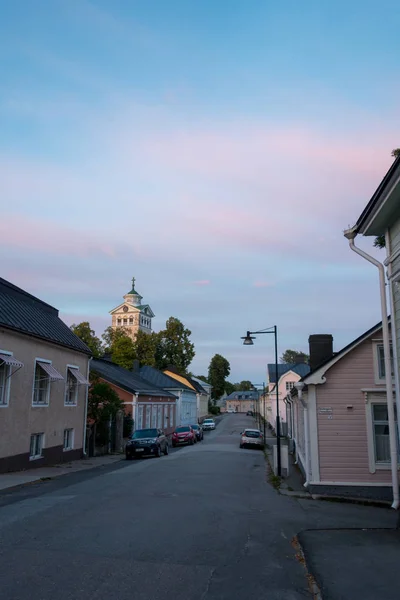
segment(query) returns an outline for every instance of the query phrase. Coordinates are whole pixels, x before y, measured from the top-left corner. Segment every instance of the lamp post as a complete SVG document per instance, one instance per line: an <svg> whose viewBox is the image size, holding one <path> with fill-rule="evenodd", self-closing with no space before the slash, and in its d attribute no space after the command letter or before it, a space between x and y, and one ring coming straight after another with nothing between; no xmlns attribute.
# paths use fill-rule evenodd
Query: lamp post
<svg viewBox="0 0 400 600"><path fill-rule="evenodd" d="M276 401L276 409L277 413L276 420L277 453L277 464L278 476L281 476L281 445L280 422L279 400L278 375L278 355L277 332L277 325L262 330L256 331L247 331L246 337L242 337L244 345L253 345L253 339L257 339L252 335L265 334L274 334L275 358L275 379Z"/></svg>

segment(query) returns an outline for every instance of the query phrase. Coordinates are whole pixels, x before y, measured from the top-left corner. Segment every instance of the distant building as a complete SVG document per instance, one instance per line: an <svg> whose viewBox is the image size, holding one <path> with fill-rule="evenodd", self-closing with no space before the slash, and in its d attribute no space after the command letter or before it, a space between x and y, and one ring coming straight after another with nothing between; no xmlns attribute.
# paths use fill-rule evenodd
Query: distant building
<svg viewBox="0 0 400 600"><path fill-rule="evenodd" d="M256 405L260 394L256 391L236 391L228 395L225 399L225 404L226 412L232 412L245 413L248 411L254 412L256 409Z"/></svg>
<svg viewBox="0 0 400 600"><path fill-rule="evenodd" d="M125 301L110 311L112 318L112 328L115 329L122 327L131 338L135 339L138 331L140 330L150 334L152 330L152 319L155 315L149 305L141 303L143 298L135 289L135 278L132 278L132 290L123 296Z"/></svg>

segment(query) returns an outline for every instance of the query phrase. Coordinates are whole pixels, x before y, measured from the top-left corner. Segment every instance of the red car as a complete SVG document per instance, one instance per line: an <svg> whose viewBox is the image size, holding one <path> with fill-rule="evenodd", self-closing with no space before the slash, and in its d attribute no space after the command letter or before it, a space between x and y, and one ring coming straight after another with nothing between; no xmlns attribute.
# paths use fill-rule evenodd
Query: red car
<svg viewBox="0 0 400 600"><path fill-rule="evenodd" d="M193 430L190 426L181 426L176 428L172 435L172 446L175 447L180 444L187 444L193 445L196 441L196 436Z"/></svg>

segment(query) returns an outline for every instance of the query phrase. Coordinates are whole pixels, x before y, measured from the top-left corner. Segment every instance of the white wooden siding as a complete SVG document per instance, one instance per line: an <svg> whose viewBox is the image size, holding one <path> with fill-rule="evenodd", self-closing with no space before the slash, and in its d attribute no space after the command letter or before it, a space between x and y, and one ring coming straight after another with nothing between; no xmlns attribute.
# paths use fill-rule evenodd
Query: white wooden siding
<svg viewBox="0 0 400 600"><path fill-rule="evenodd" d="M400 283L393 285L394 297L394 309L395 313L393 317L396 329L398 366L400 370ZM400 217L390 229L390 235L391 251L392 253L400 249ZM400 256L398 256L393 263L392 268L394 273L400 270Z"/></svg>

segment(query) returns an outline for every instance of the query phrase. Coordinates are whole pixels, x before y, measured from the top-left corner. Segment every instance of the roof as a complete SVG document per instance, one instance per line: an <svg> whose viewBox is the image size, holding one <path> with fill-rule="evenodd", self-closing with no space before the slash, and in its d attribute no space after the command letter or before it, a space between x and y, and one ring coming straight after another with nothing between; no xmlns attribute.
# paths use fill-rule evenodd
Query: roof
<svg viewBox="0 0 400 600"><path fill-rule="evenodd" d="M310 371L310 365L303 363L282 363L278 365L278 380L287 372L292 371L296 373L301 377L307 375ZM270 383L276 383L276 367L275 363L267 365L268 369L268 377Z"/></svg>
<svg viewBox="0 0 400 600"><path fill-rule="evenodd" d="M32 336L76 351L91 355L90 349L71 330L59 317L59 311L55 308L0 277L0 326Z"/></svg>
<svg viewBox="0 0 400 600"><path fill-rule="evenodd" d="M166 370L179 376L187 380L195 389L198 393L203 394L207 394L206 390L203 388L199 380L196 380L187 375L183 375L177 370L175 366L169 364Z"/></svg>
<svg viewBox="0 0 400 600"><path fill-rule="evenodd" d="M141 377L147 381L158 387L165 389L176 390L188 390L192 392L195 391L186 385L167 375L155 368L150 366L142 366L139 372Z"/></svg>
<svg viewBox="0 0 400 600"><path fill-rule="evenodd" d="M378 331L382 328L382 322L380 322L362 334L339 351L335 353L331 358L325 361L306 375L302 377L301 381L303 381L306 383L312 383L310 380L312 376L320 371L324 373L332 366L348 353L355 348L360 344L367 339L373 334ZM390 323L390 317L389 320Z"/></svg>
<svg viewBox="0 0 400 600"><path fill-rule="evenodd" d="M227 396L226 396L225 400L231 400L235 399L242 400L247 400L258 399L259 395L260 394L256 391L242 391L238 390L233 392Z"/></svg>
<svg viewBox="0 0 400 600"><path fill-rule="evenodd" d="M358 219L355 228L358 231L362 231L363 233L367 222L381 202L385 199L385 193L388 189L395 172L400 168L400 155L394 161L384 177L365 208ZM369 235L378 235L378 233L371 232Z"/></svg>
<svg viewBox="0 0 400 600"><path fill-rule="evenodd" d="M175 397L173 394L148 382L140 376L137 372L133 372L126 369L107 360L99 359L93 359L91 362L91 371L95 372L105 380L118 386L125 390L134 394L141 394L162 396L169 397Z"/></svg>

